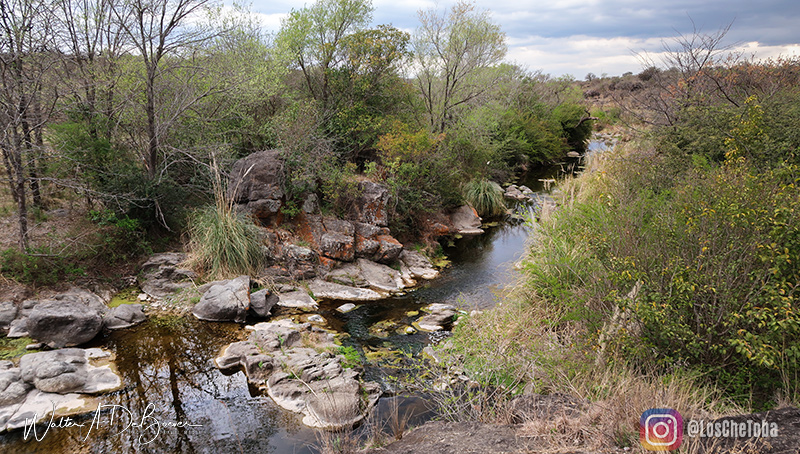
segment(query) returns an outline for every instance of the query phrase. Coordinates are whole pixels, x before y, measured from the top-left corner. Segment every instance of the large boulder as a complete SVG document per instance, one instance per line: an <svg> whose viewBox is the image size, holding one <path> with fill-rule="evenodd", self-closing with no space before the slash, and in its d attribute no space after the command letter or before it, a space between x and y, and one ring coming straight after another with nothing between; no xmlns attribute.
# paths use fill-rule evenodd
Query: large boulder
<svg viewBox="0 0 800 454"><path fill-rule="evenodd" d="M95 307L85 304L80 299L54 299L40 302L36 304L27 319L26 330L29 336L55 348L80 345L93 339L102 329L102 317Z"/></svg>
<svg viewBox="0 0 800 454"><path fill-rule="evenodd" d="M277 293L271 291L270 289L265 288L250 294L250 311L255 315L262 318L270 317L272 308L278 303L279 297Z"/></svg>
<svg viewBox="0 0 800 454"><path fill-rule="evenodd" d="M122 304L109 310L103 318L103 323L106 328L112 330L128 328L144 322L147 318L142 309L142 304Z"/></svg>
<svg viewBox="0 0 800 454"><path fill-rule="evenodd" d="M390 235L386 234L376 235L375 239L379 244L378 251L371 257L374 261L385 264L391 264L397 261L398 258L403 249L403 245L396 239Z"/></svg>
<svg viewBox="0 0 800 454"><path fill-rule="evenodd" d="M362 181L358 186L360 193L353 205L352 214L354 219L363 223L384 227L388 226L388 215L387 206L390 195L388 188L380 184L369 181Z"/></svg>
<svg viewBox="0 0 800 454"><path fill-rule="evenodd" d="M451 215L451 222L454 232L465 237L479 235L485 232L481 228L481 219L475 209L468 205L463 205L454 211Z"/></svg>
<svg viewBox="0 0 800 454"><path fill-rule="evenodd" d="M283 162L280 150L264 150L252 154L235 162L232 167L230 180L228 184L227 199L232 201L247 212L258 218L265 225L272 224L282 205L284 194L281 184L283 177Z"/></svg>
<svg viewBox="0 0 800 454"><path fill-rule="evenodd" d="M238 276L240 277L213 285L202 295L201 299L193 308L193 315L200 320L213 321L233 321L241 323L245 321L250 305L250 295L249 288L251 279L247 276Z"/></svg>
<svg viewBox="0 0 800 454"><path fill-rule="evenodd" d="M56 350L27 354L20 357L20 377L26 382L31 384L41 391L61 394L73 392L90 394L109 391L121 387L121 378L107 366L97 367L89 364L89 359L98 349L90 349L68 348Z"/></svg>
<svg viewBox="0 0 800 454"><path fill-rule="evenodd" d="M153 254L142 266L142 270L139 280L139 285L143 292L153 298L158 299L167 297L179 291L194 286L193 280L198 277L194 272L181 266L186 259L186 254L174 252Z"/></svg>
<svg viewBox="0 0 800 454"><path fill-rule="evenodd" d="M319 239L318 243L322 254L331 259L342 261L352 261L355 257L355 230L353 224L347 221L331 218L323 218L323 223L325 231Z"/></svg>

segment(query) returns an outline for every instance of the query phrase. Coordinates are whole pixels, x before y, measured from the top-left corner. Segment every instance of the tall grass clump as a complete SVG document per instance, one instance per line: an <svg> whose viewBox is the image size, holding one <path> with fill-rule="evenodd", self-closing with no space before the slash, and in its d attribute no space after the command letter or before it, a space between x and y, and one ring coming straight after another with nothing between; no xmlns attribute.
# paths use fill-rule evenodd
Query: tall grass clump
<svg viewBox="0 0 800 454"><path fill-rule="evenodd" d="M191 266L210 279L228 278L243 274L254 276L264 269L267 259L267 253L263 243L263 235L261 229L248 217L241 213L237 213L231 201L225 200L223 187L219 173L215 171L216 175L215 188L215 204L200 208L190 215L188 231L191 254L190 262Z"/></svg>
<svg viewBox="0 0 800 454"><path fill-rule="evenodd" d="M506 212L506 207L504 201L504 193L501 187L496 183L488 180L481 179L468 182L464 187L463 192L465 200L476 209L479 215L483 217L492 217L501 215Z"/></svg>

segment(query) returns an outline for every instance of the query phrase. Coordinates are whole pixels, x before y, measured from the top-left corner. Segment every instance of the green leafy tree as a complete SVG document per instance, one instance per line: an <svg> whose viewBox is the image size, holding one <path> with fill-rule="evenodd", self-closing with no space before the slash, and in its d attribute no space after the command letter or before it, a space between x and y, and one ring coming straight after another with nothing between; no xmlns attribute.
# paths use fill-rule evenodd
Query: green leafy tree
<svg viewBox="0 0 800 454"><path fill-rule="evenodd" d="M505 73L496 67L503 59L507 51L505 36L499 25L492 22L488 11L477 12L473 4L461 1L444 13L435 10L419 11L420 25L414 36L415 63L419 68L416 78L432 130L442 132L453 121L459 110L487 95L503 78Z"/></svg>
<svg viewBox="0 0 800 454"><path fill-rule="evenodd" d="M330 71L344 63L345 55L343 43L347 36L365 28L371 20L373 8L370 0L319 0L310 6L297 10L292 10L287 18L283 21L277 39L278 46L286 53L293 66L302 72L309 95L322 103L323 107L328 107L331 99Z"/></svg>

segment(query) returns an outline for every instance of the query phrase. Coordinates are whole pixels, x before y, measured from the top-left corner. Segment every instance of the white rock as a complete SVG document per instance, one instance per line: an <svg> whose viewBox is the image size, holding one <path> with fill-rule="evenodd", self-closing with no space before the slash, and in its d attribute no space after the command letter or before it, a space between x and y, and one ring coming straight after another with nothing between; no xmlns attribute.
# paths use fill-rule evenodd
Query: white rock
<svg viewBox="0 0 800 454"><path fill-rule="evenodd" d="M352 303L347 303L338 307L336 310L341 313L346 313L351 311L355 309L356 305Z"/></svg>

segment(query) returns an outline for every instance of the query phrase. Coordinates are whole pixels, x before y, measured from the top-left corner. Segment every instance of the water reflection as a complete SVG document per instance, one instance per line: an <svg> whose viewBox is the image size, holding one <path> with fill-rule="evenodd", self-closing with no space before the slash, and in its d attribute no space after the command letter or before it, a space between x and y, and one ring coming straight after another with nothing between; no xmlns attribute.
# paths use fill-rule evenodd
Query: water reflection
<svg viewBox="0 0 800 454"><path fill-rule="evenodd" d="M87 437L86 430L92 423L93 413L77 420L85 425L83 433L77 427L52 429L41 442L23 439L23 431L0 435L0 453L226 453L312 453L317 442L314 432L301 424L299 415L280 409L269 398L251 390L243 373L222 374L211 362L221 348L246 336L240 325L202 322L190 318L155 318L136 328L114 332L95 344L115 352L125 388L101 397L102 405L125 407L138 423L145 414L161 422L157 433L132 427L123 431L130 418L111 424L108 412L103 413L99 424ZM350 334L349 343L369 349L389 348L414 353L428 342L427 334L407 334L395 329L379 334L374 331L374 324L390 319L397 327L409 326L418 316L408 314L434 302L456 304L466 310L488 308L495 304L504 287L518 278L512 266L524 253L530 232L524 223L516 222L488 228L485 234L475 238L459 240L445 250L453 264L440 278L405 296L364 304L346 315L336 312L337 302L324 303L320 309L329 329ZM421 396L407 398L384 397L375 412L379 422L392 412L386 405L394 399L400 399L401 411L408 410L414 425L430 417ZM557 178L561 165L526 176L522 183L543 195L543 180ZM365 378L383 382L381 368L367 368ZM530 215L533 207L519 204L517 214Z"/></svg>
<svg viewBox="0 0 800 454"><path fill-rule="evenodd" d="M308 446L315 441L313 432L301 425L298 416L277 407L268 397L251 395L246 379L241 372L230 375L222 375L210 361L222 346L241 338L241 330L238 325L199 322L192 319L155 319L139 327L111 334L100 343L117 355L117 364L126 386L117 392L102 396L103 411L75 419L85 427L52 428L41 441L23 439L23 430L0 436L0 452L29 453L89 452L94 453L222 453L313 452Z"/></svg>

